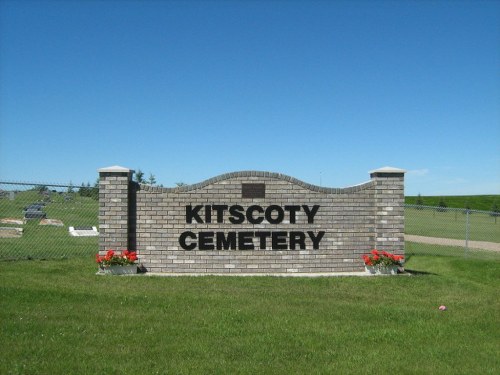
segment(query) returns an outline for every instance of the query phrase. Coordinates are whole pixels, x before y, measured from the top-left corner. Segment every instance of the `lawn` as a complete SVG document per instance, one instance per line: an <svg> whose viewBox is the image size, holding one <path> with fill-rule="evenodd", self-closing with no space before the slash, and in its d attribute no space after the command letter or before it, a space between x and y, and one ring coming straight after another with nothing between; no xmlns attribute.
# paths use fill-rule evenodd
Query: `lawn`
<svg viewBox="0 0 500 375"><path fill-rule="evenodd" d="M1 224L2 227L23 227L23 236L19 238L0 238L0 259L27 258L59 258L94 254L98 247L98 237L71 237L68 230L68 226L98 226L98 201L88 197L83 197L77 194L62 194L53 193L50 200L43 209L49 219L57 219L62 221L64 226L60 227L39 225L40 220L36 219L27 221L27 223L22 225ZM18 193L13 201L5 198L0 200L0 218L10 218L23 219L23 208L37 202L41 201L42 197L38 191L32 190Z"/></svg>
<svg viewBox="0 0 500 375"><path fill-rule="evenodd" d="M499 252L483 250L460 247L446 246L437 245L431 244L417 243L406 241L405 244L405 254L407 258L417 255L445 256L454 257L462 257L488 261L498 259L500 256Z"/></svg>
<svg viewBox="0 0 500 375"><path fill-rule="evenodd" d="M458 239L465 239L466 231L466 215L457 211L451 211L440 212L435 209L429 209L421 210L414 208L405 208L405 234L411 234L425 236ZM500 218L496 218L487 214L475 212L469 215L469 239L477 241L500 242Z"/></svg>
<svg viewBox="0 0 500 375"><path fill-rule="evenodd" d="M473 210L491 211L494 206L500 207L500 195L465 195L463 196L420 196L421 204L425 206L439 206L439 204L442 200L448 207L463 209L467 207ZM419 196L405 196L405 204L417 204Z"/></svg>
<svg viewBox="0 0 500 375"><path fill-rule="evenodd" d="M0 373L5 374L263 374L312 374L406 373L429 374L495 374L500 372L498 339L500 335L498 289L500 257L492 252L488 258L420 255L416 243L406 266L415 272L414 276L317 278L241 277L140 277L95 276L96 268L92 258L43 261L0 262L1 318L2 324ZM449 308L444 312L437 310L442 303Z"/></svg>

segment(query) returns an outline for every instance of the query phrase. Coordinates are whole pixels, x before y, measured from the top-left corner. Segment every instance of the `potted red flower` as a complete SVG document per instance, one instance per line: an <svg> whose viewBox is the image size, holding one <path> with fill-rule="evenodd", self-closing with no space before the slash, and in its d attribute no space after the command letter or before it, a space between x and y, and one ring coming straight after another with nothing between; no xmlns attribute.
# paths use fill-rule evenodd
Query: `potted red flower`
<svg viewBox="0 0 500 375"><path fill-rule="evenodd" d="M404 256L392 254L385 251L379 251L375 249L368 254L363 255L362 257L364 261L366 271L372 274L397 274L399 269L403 266Z"/></svg>
<svg viewBox="0 0 500 375"><path fill-rule="evenodd" d="M138 258L137 257L136 252L132 252L127 250L122 251L121 254L117 254L114 250L108 250L104 256L100 256L99 254L96 254L96 261L99 266L99 272L106 274L137 274L137 266L135 263Z"/></svg>

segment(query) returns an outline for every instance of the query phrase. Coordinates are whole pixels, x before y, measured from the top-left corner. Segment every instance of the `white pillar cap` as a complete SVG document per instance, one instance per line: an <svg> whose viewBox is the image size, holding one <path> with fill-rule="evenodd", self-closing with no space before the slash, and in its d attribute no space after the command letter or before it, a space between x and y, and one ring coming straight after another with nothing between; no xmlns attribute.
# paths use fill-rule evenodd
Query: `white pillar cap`
<svg viewBox="0 0 500 375"><path fill-rule="evenodd" d="M134 172L134 171L128 168L123 167L119 166L110 166L112 167L107 167L99 169L98 170L99 173L125 173Z"/></svg>
<svg viewBox="0 0 500 375"><path fill-rule="evenodd" d="M375 173L395 173L399 174L408 172L406 170L392 167L386 166L369 172L370 174Z"/></svg>

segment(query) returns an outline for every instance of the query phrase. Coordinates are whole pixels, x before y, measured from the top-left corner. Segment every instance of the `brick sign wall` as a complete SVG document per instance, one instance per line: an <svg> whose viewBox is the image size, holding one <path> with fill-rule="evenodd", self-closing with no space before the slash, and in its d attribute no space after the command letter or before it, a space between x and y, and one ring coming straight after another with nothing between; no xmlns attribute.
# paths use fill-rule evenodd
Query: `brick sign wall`
<svg viewBox="0 0 500 375"><path fill-rule="evenodd" d="M137 250L140 261L149 272L212 274L243 273L320 273L361 271L364 267L360 256L374 248L404 254L404 211L404 170L384 168L372 172L370 181L361 185L340 189L318 187L281 174L262 172L239 172L222 175L198 184L173 188L162 188L136 184L131 179L133 171L119 167L100 169L100 251L127 249Z"/></svg>

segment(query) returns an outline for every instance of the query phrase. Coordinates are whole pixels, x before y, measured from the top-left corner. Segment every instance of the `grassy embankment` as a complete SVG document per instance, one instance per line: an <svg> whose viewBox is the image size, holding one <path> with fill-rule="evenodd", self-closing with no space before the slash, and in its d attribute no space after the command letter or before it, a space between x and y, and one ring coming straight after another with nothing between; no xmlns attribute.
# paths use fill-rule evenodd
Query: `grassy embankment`
<svg viewBox="0 0 500 375"><path fill-rule="evenodd" d="M494 204L496 204L500 209L500 195L469 195L465 196L421 196L422 205L427 206L439 206L440 201L443 200L448 208L458 208L463 209L468 207L473 210L491 211ZM418 196L405 196L405 204L417 204Z"/></svg>

